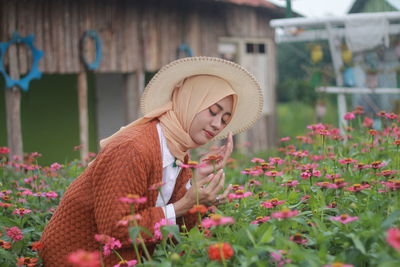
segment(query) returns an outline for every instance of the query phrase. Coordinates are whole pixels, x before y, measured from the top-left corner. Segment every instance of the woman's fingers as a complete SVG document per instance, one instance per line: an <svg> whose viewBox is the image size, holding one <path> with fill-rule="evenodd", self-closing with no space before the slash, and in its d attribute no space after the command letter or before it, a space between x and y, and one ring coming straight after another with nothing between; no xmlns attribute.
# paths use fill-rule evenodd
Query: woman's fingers
<svg viewBox="0 0 400 267"><path fill-rule="evenodd" d="M232 185L230 184L225 190L223 193L217 196L218 204L219 206L219 204L223 204L227 203L228 199L228 194L229 196L230 189Z"/></svg>
<svg viewBox="0 0 400 267"><path fill-rule="evenodd" d="M214 188L210 188L211 190L211 195L216 196L221 189L223 189L225 180L225 173L222 172L222 176L218 179L218 183L216 184Z"/></svg>

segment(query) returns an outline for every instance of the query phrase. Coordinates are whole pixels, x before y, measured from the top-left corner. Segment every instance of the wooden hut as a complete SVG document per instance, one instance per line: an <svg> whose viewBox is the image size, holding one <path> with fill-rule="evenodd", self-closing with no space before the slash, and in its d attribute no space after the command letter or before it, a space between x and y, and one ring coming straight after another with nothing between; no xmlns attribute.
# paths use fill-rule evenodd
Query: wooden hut
<svg viewBox="0 0 400 267"><path fill-rule="evenodd" d="M80 137L78 143L82 144L81 156L86 157L88 150L88 124L95 123L96 142L139 116L139 98L145 84L146 77L171 61L186 54L222 57L235 61L249 69L259 79L265 94L265 110L262 118L255 127L239 137L239 144L247 141L251 142L250 151L257 151L271 147L276 139L275 114L275 56L274 29L269 26L269 20L284 17L285 10L264 0L134 0L0 0L0 42L8 42L15 31L21 36L35 35L35 47L45 53L38 67L46 75L73 75L75 82L76 105L79 109L79 126ZM9 145L13 155L22 155L22 140L32 135L28 132L22 131L20 110L21 90L16 87L5 90L5 115L7 123L0 126L7 128L7 141L0 139L0 145ZM17 79L30 71L32 56L24 45L13 45L8 50L3 64L12 78ZM90 74L93 79L95 100L93 107L87 103L93 95L87 93L88 87L87 70L81 59L82 55L89 59L94 57L95 45L90 38L80 47L83 36L89 30L95 31L101 40L102 48L102 58L100 66ZM43 87L45 81L40 80L30 82L33 87ZM89 112L94 112L94 122L87 117ZM51 85L55 90L64 83L60 83ZM46 98L49 104L53 100L45 95L40 98Z"/></svg>

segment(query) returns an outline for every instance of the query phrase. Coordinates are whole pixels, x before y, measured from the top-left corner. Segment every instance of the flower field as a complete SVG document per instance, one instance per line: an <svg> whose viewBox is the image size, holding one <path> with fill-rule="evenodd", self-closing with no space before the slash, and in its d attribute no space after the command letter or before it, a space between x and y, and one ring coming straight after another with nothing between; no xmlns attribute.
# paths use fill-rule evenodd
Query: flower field
<svg viewBox="0 0 400 267"><path fill-rule="evenodd" d="M396 114L381 112L376 115L384 127L380 129L372 129L373 120L364 114L362 109L356 109L344 117L350 125L343 133L329 125L318 124L308 125L308 135L282 138L274 157L260 158L239 156L231 159L225 170L227 182L231 184L228 203L215 207L194 206L189 212L199 214L199 226L192 229L183 229L180 233L178 227L165 220L159 222L150 231L159 242L153 255L144 254L140 260L124 259L117 266L145 265L150 266L376 266L393 267L400 266L400 135L399 119ZM77 160L63 165L55 163L48 167L35 165L36 159L41 154L35 153L28 156L22 164L8 158L8 148L0 148L0 173L2 188L0 195L0 266L41 266L37 251L40 247L40 235L69 183L83 171L84 165ZM116 252L121 243L113 237L96 234L95 239L104 247L97 252L77 251L65 259L74 266L101 266L101 258ZM130 226L130 233L132 240L142 241L138 224L139 216L131 216L125 223ZM147 201L140 196L132 197L121 196L120 200L134 204L138 201ZM131 247L137 251L142 247L139 241Z"/></svg>

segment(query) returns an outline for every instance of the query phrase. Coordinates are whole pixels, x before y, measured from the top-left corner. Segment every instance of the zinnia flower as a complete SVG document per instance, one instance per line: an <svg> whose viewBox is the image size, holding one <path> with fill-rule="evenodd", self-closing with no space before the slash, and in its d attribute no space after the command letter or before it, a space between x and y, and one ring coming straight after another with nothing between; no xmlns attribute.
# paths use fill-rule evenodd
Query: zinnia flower
<svg viewBox="0 0 400 267"><path fill-rule="evenodd" d="M20 208L16 209L11 213L22 216L24 215L32 212L30 209Z"/></svg>
<svg viewBox="0 0 400 267"><path fill-rule="evenodd" d="M265 202L261 203L261 207L262 206L266 208L274 208L279 205L284 203L287 201L282 200L280 201L276 198L272 198L274 199L268 200Z"/></svg>
<svg viewBox="0 0 400 267"><path fill-rule="evenodd" d="M231 258L234 254L234 250L233 249L229 243L224 242L222 243L216 243L209 246L208 251L208 255L211 260L220 261L222 261L222 259L227 260Z"/></svg>
<svg viewBox="0 0 400 267"><path fill-rule="evenodd" d="M32 267L37 265L39 259L37 258L26 257L22 257L17 259L17 266L23 266Z"/></svg>
<svg viewBox="0 0 400 267"><path fill-rule="evenodd" d="M204 218L201 223L202 227L207 229L212 227L215 226L228 224L232 224L234 223L234 219L231 217L225 217L219 214L210 214L209 218Z"/></svg>
<svg viewBox="0 0 400 267"><path fill-rule="evenodd" d="M121 248L122 246L121 242L118 240L114 238L104 234L96 234L95 237L96 241L100 242L100 243L104 244L103 249L103 253L106 257L107 256L111 254L111 250L113 250L117 248Z"/></svg>
<svg viewBox="0 0 400 267"><path fill-rule="evenodd" d="M236 190L235 193L229 193L228 196L229 199L239 199L248 197L252 195L252 192L248 191L246 192L243 190Z"/></svg>
<svg viewBox="0 0 400 267"><path fill-rule="evenodd" d="M133 266L137 264L137 260L125 261L127 260L122 260L117 264L112 267L129 267Z"/></svg>
<svg viewBox="0 0 400 267"><path fill-rule="evenodd" d="M83 250L82 251L81 249L76 251L69 254L68 257L68 262L69 262L75 265L73 266L82 267L98 267L101 265L100 258L100 252L96 251L91 252Z"/></svg>
<svg viewBox="0 0 400 267"><path fill-rule="evenodd" d="M357 192L367 188L370 188L370 185L368 184L360 185L362 184L353 184L355 185L342 189L344 190L353 192Z"/></svg>
<svg viewBox="0 0 400 267"><path fill-rule="evenodd" d="M9 249L13 246L12 245L11 243L0 239L0 247L4 248L5 249Z"/></svg>
<svg viewBox="0 0 400 267"><path fill-rule="evenodd" d="M301 233L296 233L296 234L292 236L291 235L289 239L294 242L298 244L305 244L309 241L306 238L305 239Z"/></svg>
<svg viewBox="0 0 400 267"><path fill-rule="evenodd" d="M139 204L144 203L148 200L147 199L146 197L140 197L139 195L135 194L129 194L125 197L123 197L119 198L119 201L126 203L133 204L131 203Z"/></svg>
<svg viewBox="0 0 400 267"><path fill-rule="evenodd" d="M161 227L169 225L174 225L174 223L170 220L164 218L159 221L160 222L155 223L154 228L154 237L158 240L162 240L163 238L163 236L161 232ZM170 232L168 235L168 238L171 238L172 236L172 234Z"/></svg>
<svg viewBox="0 0 400 267"><path fill-rule="evenodd" d="M257 216L256 220L253 221L249 224L260 224L268 221L269 219L270 221L270 216L260 217L262 216L258 217Z"/></svg>
<svg viewBox="0 0 400 267"><path fill-rule="evenodd" d="M400 229L398 228L390 228L387 232L387 237L386 239L389 244L394 248L399 251L400 251Z"/></svg>
<svg viewBox="0 0 400 267"><path fill-rule="evenodd" d="M296 180L288 180L287 183L279 184L282 186L294 187L300 183Z"/></svg>
<svg viewBox="0 0 400 267"><path fill-rule="evenodd" d="M276 212L272 213L272 216L273 218L284 219L296 216L298 215L298 211L297 210L293 210L293 211L289 209L285 208L280 211L281 212Z"/></svg>
<svg viewBox="0 0 400 267"><path fill-rule="evenodd" d="M194 205L188 212L189 214L193 214L197 213L204 214L207 212L207 207L201 204L199 205Z"/></svg>
<svg viewBox="0 0 400 267"><path fill-rule="evenodd" d="M5 228L6 232L9 238L13 240L14 241L18 241L23 239L23 234L21 230L18 227L14 226L15 227Z"/></svg>
<svg viewBox="0 0 400 267"><path fill-rule="evenodd" d="M354 113L350 112L349 112L345 114L344 117L345 120L351 120L355 119L355 117Z"/></svg>
<svg viewBox="0 0 400 267"><path fill-rule="evenodd" d="M345 264L340 262L336 262L330 265L325 265L322 267L354 267L354 266L350 264Z"/></svg>
<svg viewBox="0 0 400 267"><path fill-rule="evenodd" d="M342 223L342 224L346 224L353 221L358 220L358 216L352 217L347 214L343 214L339 216L330 217L331 220L338 221Z"/></svg>
<svg viewBox="0 0 400 267"><path fill-rule="evenodd" d="M291 259L285 259L283 255L285 255L288 253L284 250L280 250L277 252L271 252L271 258L272 262L276 263L278 267L280 267L286 264L287 263L291 263Z"/></svg>

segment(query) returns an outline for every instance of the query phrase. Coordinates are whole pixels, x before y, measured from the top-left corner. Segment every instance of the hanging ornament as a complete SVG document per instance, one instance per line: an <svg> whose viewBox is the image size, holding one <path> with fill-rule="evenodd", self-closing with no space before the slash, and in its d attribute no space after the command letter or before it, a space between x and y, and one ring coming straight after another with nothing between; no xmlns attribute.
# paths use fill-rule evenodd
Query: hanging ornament
<svg viewBox="0 0 400 267"><path fill-rule="evenodd" d="M323 58L323 51L321 45L314 45L311 50L311 59L314 64L316 64L320 62Z"/></svg>
<svg viewBox="0 0 400 267"><path fill-rule="evenodd" d="M33 44L35 39L34 35L30 35L26 37L21 37L17 32L13 32L12 39L8 42L0 43L0 72L3 76L6 82L6 87L9 88L16 86L20 87L24 91L29 91L29 84L32 79L40 79L42 75L39 69L39 61L44 55L43 51L37 49ZM4 64L4 59L7 49L14 44L24 44L28 46L31 50L32 58L33 56L33 61L31 69L26 76L18 80L12 79L6 71Z"/></svg>

